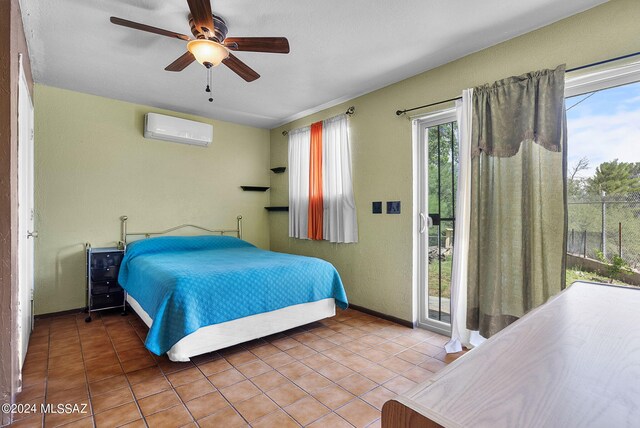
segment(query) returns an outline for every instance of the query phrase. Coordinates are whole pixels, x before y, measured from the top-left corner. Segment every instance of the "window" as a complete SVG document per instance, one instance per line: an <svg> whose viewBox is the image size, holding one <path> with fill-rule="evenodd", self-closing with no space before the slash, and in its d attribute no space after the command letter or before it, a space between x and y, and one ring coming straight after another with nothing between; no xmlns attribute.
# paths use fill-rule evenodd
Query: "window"
<svg viewBox="0 0 640 428"><path fill-rule="evenodd" d="M416 204L420 220L417 243L419 304L420 310L419 325L444 334L449 334L451 319L451 279L455 222L455 205L458 171L458 129L455 108L436 113L416 121L417 131L415 144L417 163Z"/></svg>
<svg viewBox="0 0 640 428"><path fill-rule="evenodd" d="M567 285L578 280L625 283L624 271L640 271L640 126L640 82L628 83L631 79L640 80L638 63L598 73L591 77L592 83L574 86L568 81L568 95L574 95L567 98L568 156L567 190L568 194ZM615 77L617 73L619 78L603 79L608 75Z"/></svg>
<svg viewBox="0 0 640 428"><path fill-rule="evenodd" d="M356 211L352 180L351 152L348 131L348 120L345 114L324 121L315 123L310 126L289 132L289 236L302 239L325 240L338 243L355 243L358 239Z"/></svg>

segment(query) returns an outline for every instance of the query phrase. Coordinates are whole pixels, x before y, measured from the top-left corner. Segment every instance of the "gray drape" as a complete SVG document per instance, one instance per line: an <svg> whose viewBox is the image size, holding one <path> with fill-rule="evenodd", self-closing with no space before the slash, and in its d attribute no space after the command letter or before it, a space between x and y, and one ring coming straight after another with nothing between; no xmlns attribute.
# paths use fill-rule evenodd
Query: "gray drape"
<svg viewBox="0 0 640 428"><path fill-rule="evenodd" d="M564 65L552 70L544 70L506 79L474 89L472 122L471 223L468 278L467 327L471 330L479 330L484 337L490 337L564 288L565 239L567 218L565 185L566 167L566 121L564 103L564 78L565 70Z"/></svg>

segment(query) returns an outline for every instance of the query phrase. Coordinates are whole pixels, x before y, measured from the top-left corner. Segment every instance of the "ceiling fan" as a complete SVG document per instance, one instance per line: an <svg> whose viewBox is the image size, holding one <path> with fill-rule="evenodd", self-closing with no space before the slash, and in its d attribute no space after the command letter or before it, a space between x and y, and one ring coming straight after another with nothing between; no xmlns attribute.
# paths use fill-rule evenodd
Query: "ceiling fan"
<svg viewBox="0 0 640 428"><path fill-rule="evenodd" d="M182 40L187 42L187 51L164 69L167 71L180 72L196 60L208 69L208 79L206 92L210 92L210 69L223 63L248 83L259 78L259 74L235 56L229 51L238 51L276 53L286 54L290 52L288 40L283 37L226 37L228 29L224 20L220 17L212 14L210 0L187 0L190 12L188 19L194 39L186 35L131 21L116 17L111 17L110 21L114 24ZM210 97L208 101L214 101Z"/></svg>

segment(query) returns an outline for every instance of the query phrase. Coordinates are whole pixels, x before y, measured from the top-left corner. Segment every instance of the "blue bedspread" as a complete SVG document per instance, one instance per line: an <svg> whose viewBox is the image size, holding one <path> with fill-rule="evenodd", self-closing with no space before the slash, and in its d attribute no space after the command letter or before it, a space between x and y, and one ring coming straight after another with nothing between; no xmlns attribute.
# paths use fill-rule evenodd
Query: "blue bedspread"
<svg viewBox="0 0 640 428"><path fill-rule="evenodd" d="M243 240L226 236L197 236L193 237L158 237L135 242L128 246L119 272L119 282L154 320L146 340L146 347L155 354L162 355L182 338L202 327L294 305L333 297L340 308L347 308L347 298L339 274L331 264L320 259L261 250Z"/></svg>

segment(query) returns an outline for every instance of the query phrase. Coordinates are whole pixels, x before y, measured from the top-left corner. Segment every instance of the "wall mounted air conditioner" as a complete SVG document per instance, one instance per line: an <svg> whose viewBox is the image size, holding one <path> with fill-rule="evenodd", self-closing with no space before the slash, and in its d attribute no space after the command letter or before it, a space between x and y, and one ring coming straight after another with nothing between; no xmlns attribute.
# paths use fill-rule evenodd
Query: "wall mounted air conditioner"
<svg viewBox="0 0 640 428"><path fill-rule="evenodd" d="M211 144L213 135L213 126L209 124L179 118L155 113L148 113L145 115L144 136L146 138L167 141L206 147Z"/></svg>

